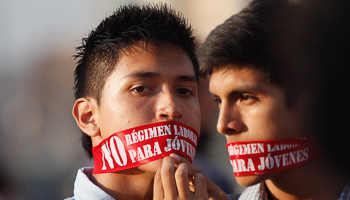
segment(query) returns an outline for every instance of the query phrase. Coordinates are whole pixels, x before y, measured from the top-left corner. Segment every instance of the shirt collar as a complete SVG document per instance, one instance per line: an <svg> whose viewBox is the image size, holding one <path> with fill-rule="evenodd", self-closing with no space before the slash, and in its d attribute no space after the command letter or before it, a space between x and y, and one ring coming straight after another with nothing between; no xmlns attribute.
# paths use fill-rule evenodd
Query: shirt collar
<svg viewBox="0 0 350 200"><path fill-rule="evenodd" d="M83 168L78 170L78 172L74 185L74 193L75 199L80 200L93 200L97 199L102 200L114 200L114 198L112 197L100 188L93 183L90 179L93 168Z"/></svg>
<svg viewBox="0 0 350 200"><path fill-rule="evenodd" d="M266 187L264 182L257 184L253 186L247 187L243 193L241 195L239 199L240 200L268 200L267 195Z"/></svg>

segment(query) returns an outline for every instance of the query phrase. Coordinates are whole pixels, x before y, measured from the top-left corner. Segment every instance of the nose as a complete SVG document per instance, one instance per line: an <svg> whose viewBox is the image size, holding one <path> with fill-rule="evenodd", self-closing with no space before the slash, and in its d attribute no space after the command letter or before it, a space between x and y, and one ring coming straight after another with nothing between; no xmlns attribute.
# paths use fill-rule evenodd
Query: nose
<svg viewBox="0 0 350 200"><path fill-rule="evenodd" d="M223 103L220 107L219 118L218 117L217 128L218 132L225 135L230 135L239 133L242 131L243 123L240 118L241 118L241 114L239 110L233 105Z"/></svg>
<svg viewBox="0 0 350 200"><path fill-rule="evenodd" d="M176 100L175 95L170 92L164 91L159 94L157 110L156 115L157 119L161 121L178 120L179 120L182 118L183 114L181 109Z"/></svg>

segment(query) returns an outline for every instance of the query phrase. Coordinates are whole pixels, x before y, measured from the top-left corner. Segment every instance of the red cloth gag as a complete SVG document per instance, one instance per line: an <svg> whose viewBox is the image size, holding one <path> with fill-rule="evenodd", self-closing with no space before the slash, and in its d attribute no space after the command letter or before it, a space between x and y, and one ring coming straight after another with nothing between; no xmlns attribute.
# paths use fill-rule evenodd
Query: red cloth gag
<svg viewBox="0 0 350 200"><path fill-rule="evenodd" d="M192 163L194 158L199 138L199 135L196 130L182 123L174 121L164 121L145 125L121 131L113 134L92 149L94 160L94 167L93 174L114 172L135 167L157 160L174 153L185 157Z"/></svg>
<svg viewBox="0 0 350 200"><path fill-rule="evenodd" d="M229 151L231 166L232 164L234 176L256 175L270 173L279 171L291 168L302 164L321 155L321 153L314 145L314 139L306 137L302 137L304 138L279 140L258 141L238 142L229 143L225 146Z"/></svg>

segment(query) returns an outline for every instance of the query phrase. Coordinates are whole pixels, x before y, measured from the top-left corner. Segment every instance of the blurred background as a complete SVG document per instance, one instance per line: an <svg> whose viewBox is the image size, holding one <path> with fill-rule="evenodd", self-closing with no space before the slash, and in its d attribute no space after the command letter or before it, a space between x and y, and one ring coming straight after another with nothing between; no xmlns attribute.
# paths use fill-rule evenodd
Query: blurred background
<svg viewBox="0 0 350 200"><path fill-rule="evenodd" d="M159 1L115 0L105 0L101 1L91 0L62 0L58 1L42 0L0 0L0 7L0 148L0 200L45 199L62 199L73 195L73 186L77 170L82 167L94 165L85 155L80 143L80 132L71 114L71 110L74 100L72 88L75 63L72 57L75 53L75 48L81 44L81 39L87 35L89 31L97 26L102 19L110 14L119 6L128 3L160 2ZM228 193L236 193L241 192L243 188L237 185L233 177L232 170L225 147L226 142L224 136L218 134L215 128L217 111L208 94L207 81L201 80L200 97L202 112L202 128L199 146L194 164L199 168ZM177 10L182 12L190 21L194 29L199 47L211 30L230 16L238 12L249 3L249 0L162 0Z"/></svg>

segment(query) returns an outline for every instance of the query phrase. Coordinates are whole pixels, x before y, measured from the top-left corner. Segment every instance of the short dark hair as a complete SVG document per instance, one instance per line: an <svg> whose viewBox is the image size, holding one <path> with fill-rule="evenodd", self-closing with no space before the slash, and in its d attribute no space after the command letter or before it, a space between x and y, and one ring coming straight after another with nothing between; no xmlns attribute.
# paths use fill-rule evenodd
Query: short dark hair
<svg viewBox="0 0 350 200"><path fill-rule="evenodd" d="M280 74L280 67L275 59L274 49L274 41L280 35L281 31L278 26L282 18L286 18L293 8L292 3L287 0L254 0L246 7L243 10L227 19L224 23L216 27L208 36L198 52L198 58L201 69L201 74L205 76L212 74L213 70L220 70L227 67L232 64L238 67L249 67L258 72L262 79L270 83L274 83L283 88L284 86L283 79Z"/></svg>
<svg viewBox="0 0 350 200"><path fill-rule="evenodd" d="M131 51L134 45L140 45L140 41L146 42L146 50L149 43L160 47L164 44L169 44L178 46L188 55L193 65L197 79L198 79L199 67L195 52L195 44L191 26L181 13L177 13L171 8L165 4L146 4L142 5L130 4L118 8L113 14L103 20L95 29L91 31L87 38L82 38L82 46L76 48L77 52L74 59L79 59L75 71L74 76L75 80L74 84L75 98L87 97L91 97L96 99L99 106L101 96L107 77L111 75L115 68L121 52L126 51ZM82 136L82 145L87 155L92 159L92 146L91 137L83 133Z"/></svg>

